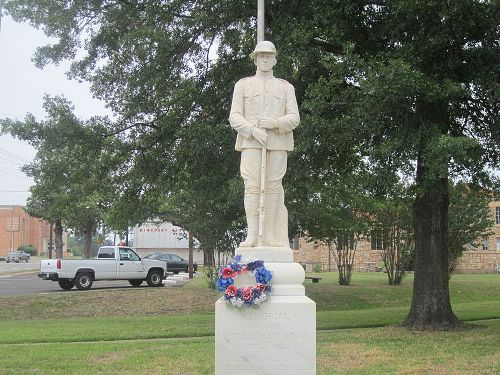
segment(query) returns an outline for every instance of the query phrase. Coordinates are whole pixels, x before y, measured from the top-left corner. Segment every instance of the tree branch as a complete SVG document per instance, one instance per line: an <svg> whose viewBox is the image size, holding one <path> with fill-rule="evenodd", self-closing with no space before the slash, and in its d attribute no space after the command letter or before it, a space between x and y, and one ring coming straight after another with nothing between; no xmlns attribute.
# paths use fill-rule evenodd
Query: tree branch
<svg viewBox="0 0 500 375"><path fill-rule="evenodd" d="M365 5L371 5L384 6L388 6L385 0L369 0L365 2Z"/></svg>
<svg viewBox="0 0 500 375"><path fill-rule="evenodd" d="M343 48L341 45L325 41L325 40L321 39L318 37L314 37L310 40L312 44L319 47L325 51L328 52L335 54L342 55L346 54L345 53Z"/></svg>

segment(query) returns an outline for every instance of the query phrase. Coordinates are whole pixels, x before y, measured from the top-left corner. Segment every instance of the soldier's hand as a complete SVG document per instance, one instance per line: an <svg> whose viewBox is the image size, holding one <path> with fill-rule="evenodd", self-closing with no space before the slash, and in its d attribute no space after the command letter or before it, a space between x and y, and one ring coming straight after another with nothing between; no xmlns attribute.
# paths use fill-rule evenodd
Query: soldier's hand
<svg viewBox="0 0 500 375"><path fill-rule="evenodd" d="M274 129L278 127L278 124L277 120L270 117L264 117L259 120L259 127L265 129Z"/></svg>
<svg viewBox="0 0 500 375"><path fill-rule="evenodd" d="M251 133L252 137L253 138L259 142L260 144L265 145L267 141L267 133L263 130L256 127L252 127L251 129Z"/></svg>

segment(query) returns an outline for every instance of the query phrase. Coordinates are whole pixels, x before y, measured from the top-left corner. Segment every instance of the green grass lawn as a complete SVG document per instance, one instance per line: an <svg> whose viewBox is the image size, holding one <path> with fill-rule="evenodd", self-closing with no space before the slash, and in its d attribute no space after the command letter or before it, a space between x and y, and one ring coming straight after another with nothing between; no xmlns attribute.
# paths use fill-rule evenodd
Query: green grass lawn
<svg viewBox="0 0 500 375"><path fill-rule="evenodd" d="M214 303L219 294L205 287L204 280L200 277L179 288L134 288L49 294L44 296L0 297L0 374L157 374L214 374ZM468 322L468 328L451 332L416 332L397 327L408 311L411 302L412 282L410 277L400 286L389 286L383 273L354 273L352 286L344 287L336 285L336 273L322 273L320 284L306 283L306 294L317 302L317 374L500 374L500 277L496 275L454 275L449 284L453 308L459 318Z"/></svg>

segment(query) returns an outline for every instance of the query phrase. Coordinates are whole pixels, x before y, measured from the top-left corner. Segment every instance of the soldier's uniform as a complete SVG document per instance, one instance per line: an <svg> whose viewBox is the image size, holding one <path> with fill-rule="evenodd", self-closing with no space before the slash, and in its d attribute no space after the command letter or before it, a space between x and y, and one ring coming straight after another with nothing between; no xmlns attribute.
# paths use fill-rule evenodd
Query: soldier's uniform
<svg viewBox="0 0 500 375"><path fill-rule="evenodd" d="M252 138L251 128L259 125L259 118L268 117L277 120L277 128L267 131L267 141L264 147L267 149L264 238L264 244L268 246L289 246L288 240L287 213L284 203L284 194L281 182L286 171L287 161L287 152L293 151L293 129L298 126L300 119L293 86L286 81L272 76L257 73L256 76L244 78L237 82L235 86L229 120L232 127L238 132L235 149L242 152L240 170L245 186L245 207L248 225L248 238L241 246L254 246L258 236L258 217L261 165L261 150L263 146L256 140Z"/></svg>

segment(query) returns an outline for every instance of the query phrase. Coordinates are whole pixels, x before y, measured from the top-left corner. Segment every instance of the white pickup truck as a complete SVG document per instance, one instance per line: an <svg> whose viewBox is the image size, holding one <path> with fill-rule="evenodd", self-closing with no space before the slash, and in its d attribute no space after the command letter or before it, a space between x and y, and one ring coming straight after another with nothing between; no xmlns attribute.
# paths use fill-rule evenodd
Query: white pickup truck
<svg viewBox="0 0 500 375"><path fill-rule="evenodd" d="M64 259L56 259L42 260L40 264L40 272L37 277L47 280L57 281L62 289L69 290L75 286L81 290L86 290L91 288L93 281L102 280L128 280L131 285L137 287L145 280L150 287L158 287L163 285L162 280L167 277L166 262L147 259L141 259L131 248L122 246L105 246L98 249L97 259L68 260Z"/></svg>

